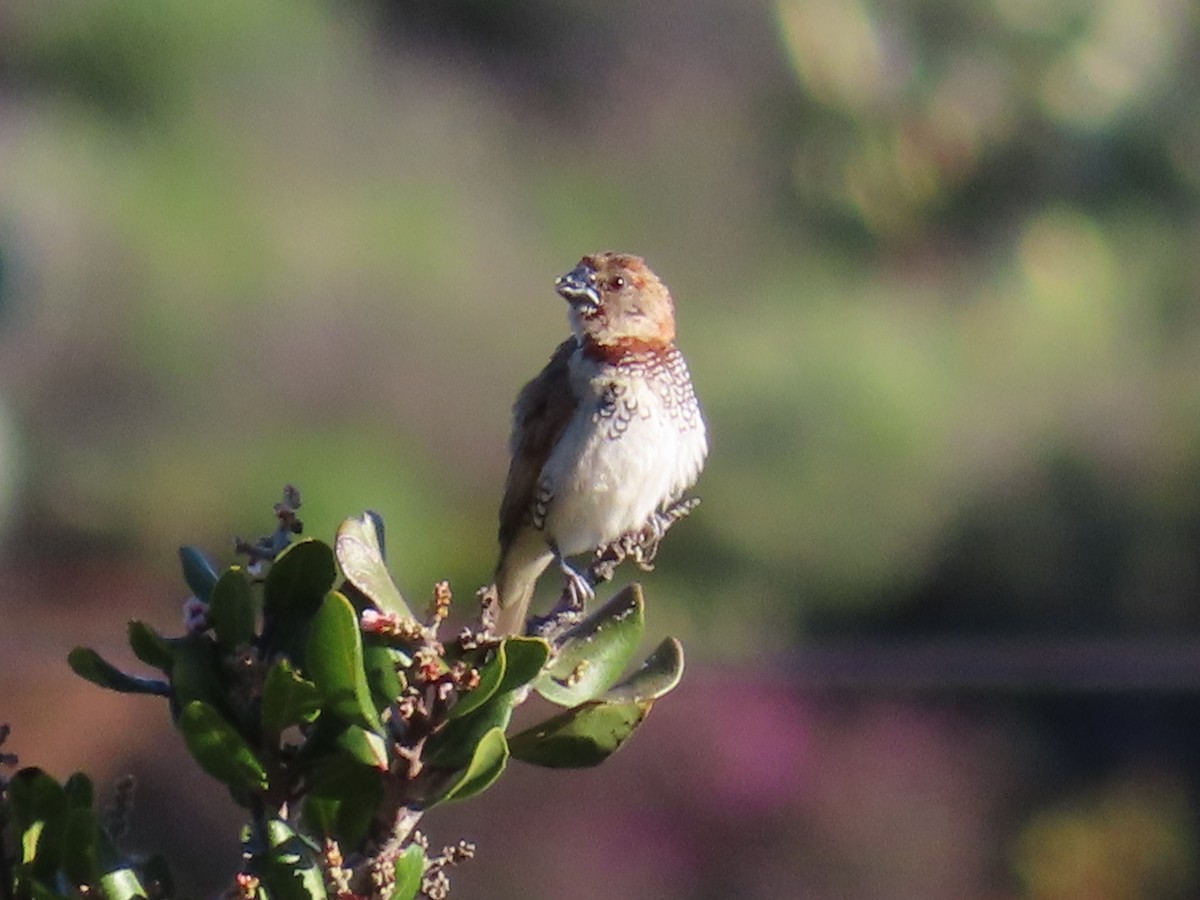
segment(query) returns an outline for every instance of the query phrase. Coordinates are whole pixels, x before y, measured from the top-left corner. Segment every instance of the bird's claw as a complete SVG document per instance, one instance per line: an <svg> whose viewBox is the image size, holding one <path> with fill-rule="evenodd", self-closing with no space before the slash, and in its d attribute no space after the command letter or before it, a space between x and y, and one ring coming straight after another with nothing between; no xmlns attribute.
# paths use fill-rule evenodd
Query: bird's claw
<svg viewBox="0 0 1200 900"><path fill-rule="evenodd" d="M556 548L552 548L556 559L565 579L563 591L554 608L545 616L530 618L527 630L529 634L550 639L583 619L587 601L595 597L594 583L590 572L583 574L574 569L562 556Z"/></svg>
<svg viewBox="0 0 1200 900"><path fill-rule="evenodd" d="M587 602L595 597L595 585L611 581L619 564L629 557L642 571L652 571L654 559L667 532L676 522L690 514L699 504L699 498L690 498L676 501L654 512L641 528L627 533L608 545L598 548L591 564L585 573L578 572L563 557L555 546L550 547L565 579L564 589L558 602L548 615L529 619L528 634L551 638L582 620Z"/></svg>
<svg viewBox="0 0 1200 900"><path fill-rule="evenodd" d="M580 573L564 561L559 561L566 581L563 598L568 599L572 608L582 611L587 601L595 597L595 589L587 575Z"/></svg>
<svg viewBox="0 0 1200 900"><path fill-rule="evenodd" d="M588 573L593 583L602 583L611 580L618 565L629 557L642 571L652 571L659 548L667 532L676 522L690 514L700 503L697 497L677 501L655 512L640 529L627 533L608 545L598 549Z"/></svg>

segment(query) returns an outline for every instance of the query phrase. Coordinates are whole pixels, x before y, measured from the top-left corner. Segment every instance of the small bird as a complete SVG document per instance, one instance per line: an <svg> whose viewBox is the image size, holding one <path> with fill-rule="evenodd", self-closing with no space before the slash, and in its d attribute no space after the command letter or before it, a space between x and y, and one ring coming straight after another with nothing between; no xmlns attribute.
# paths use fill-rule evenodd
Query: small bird
<svg viewBox="0 0 1200 900"><path fill-rule="evenodd" d="M578 601L592 594L591 583L568 564L567 557L598 551L646 527L656 531L661 516L697 481L707 454L706 429L684 357L675 344L675 306L667 288L639 256L608 252L583 257L576 267L556 281L557 292L568 302L572 336L558 346L546 367L520 391L513 409L512 457L500 510L500 554L494 581L498 610L495 628L497 635L523 633L536 580L553 560L558 563Z"/></svg>

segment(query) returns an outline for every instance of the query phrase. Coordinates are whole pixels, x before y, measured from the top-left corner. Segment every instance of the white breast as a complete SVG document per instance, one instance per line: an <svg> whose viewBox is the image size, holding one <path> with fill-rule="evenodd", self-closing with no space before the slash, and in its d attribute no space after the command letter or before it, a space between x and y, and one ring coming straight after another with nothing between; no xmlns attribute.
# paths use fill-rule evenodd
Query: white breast
<svg viewBox="0 0 1200 900"><path fill-rule="evenodd" d="M706 431L682 356L673 350L669 356L649 362L625 361L616 365L595 363L582 357L572 362L572 384L584 401L542 470L540 484L548 498L545 533L568 556L591 551L643 526L657 509L679 498L698 479L707 451Z"/></svg>

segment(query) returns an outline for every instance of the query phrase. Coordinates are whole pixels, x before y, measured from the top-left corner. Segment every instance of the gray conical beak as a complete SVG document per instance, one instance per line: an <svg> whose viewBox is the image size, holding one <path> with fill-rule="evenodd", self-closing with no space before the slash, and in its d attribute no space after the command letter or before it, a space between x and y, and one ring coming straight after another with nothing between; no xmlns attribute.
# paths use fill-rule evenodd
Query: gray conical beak
<svg viewBox="0 0 1200 900"><path fill-rule="evenodd" d="M583 307L585 311L597 311L601 304L601 294L596 282L596 271L586 259L569 272L556 280L556 288L558 293L573 305Z"/></svg>

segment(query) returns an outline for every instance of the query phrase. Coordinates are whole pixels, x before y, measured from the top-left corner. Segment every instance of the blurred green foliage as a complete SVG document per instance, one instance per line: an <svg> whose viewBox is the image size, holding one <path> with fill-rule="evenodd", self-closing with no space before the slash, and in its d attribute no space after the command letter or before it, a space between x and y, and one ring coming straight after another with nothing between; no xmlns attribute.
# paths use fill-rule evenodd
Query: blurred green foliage
<svg viewBox="0 0 1200 900"><path fill-rule="evenodd" d="M1189 265L1200 174L1200 115L1186 97L1195 72L1193 9L1169 0L1145 15L1136 0L1099 0L1050 8L1015 0L887 4L781 0L766 8L708 3L680 34L672 7L621 3L604 17L588 4L517 3L502 17L471 4L190 4L14 3L4 12L5 140L0 149L5 251L13 264L8 342L25 514L68 536L120 541L158 556L178 535L245 519L261 485L296 479L318 505L312 521L332 527L345 508L380 506L428 582L445 573L471 584L486 581L509 400L565 329L549 283L583 251L610 245L647 254L679 296L682 338L712 423L715 453L700 490L707 507L663 566L683 604L668 613L683 630L744 636L749 612L794 619L911 602L953 546L964 518L1065 455L1139 487L1134 505L1175 496L1196 474L1196 277ZM1110 590L1155 577L1134 554ZM734 585L749 585L751 611L717 602Z"/></svg>
<svg viewBox="0 0 1200 900"><path fill-rule="evenodd" d="M583 253L606 247L645 254L678 299L681 338L711 425L713 452L697 492L705 501L661 556L651 617L708 657L778 659L806 635L826 633L1193 634L1200 625L1200 285L1195 264L1200 183L1200 17L1187 0L999 0L600 2L573 0L188 3L141 0L17 0L0 8L0 513L12 554L73 554L113 545L156 567L185 539L213 546L252 524L274 485L292 479L305 487L313 532L330 534L347 510L374 507L385 513L410 594L445 576L463 591L489 578L511 400L567 330L551 281ZM1151 800L1072 803L1029 826L1038 834L1069 835L1093 866L1128 809L1168 863L1192 826ZM1032 850L1020 840L1012 863L1027 896L1049 896L1061 857ZM1148 862L1138 887L1104 896L1167 897L1163 883L1191 885L1191 859L1164 875ZM1127 737L1097 724L1080 743Z"/></svg>

